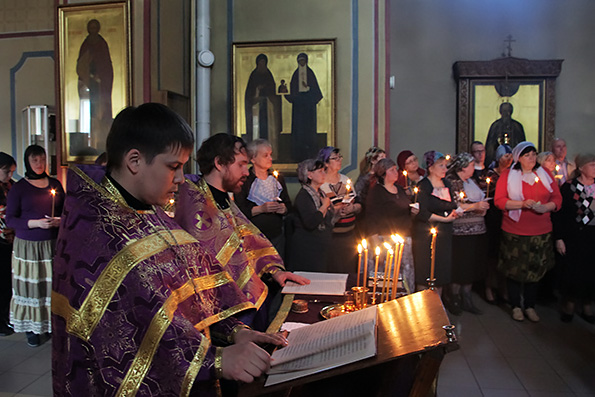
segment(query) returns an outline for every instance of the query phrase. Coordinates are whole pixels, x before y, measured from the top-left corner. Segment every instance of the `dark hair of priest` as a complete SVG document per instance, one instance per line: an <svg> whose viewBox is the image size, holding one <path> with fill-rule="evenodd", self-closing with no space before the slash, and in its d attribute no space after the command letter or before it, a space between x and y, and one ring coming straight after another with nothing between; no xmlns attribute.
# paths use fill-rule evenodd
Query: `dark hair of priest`
<svg viewBox="0 0 595 397"><path fill-rule="evenodd" d="M150 164L156 155L181 148L192 150L194 146L194 133L183 118L166 106L158 103L146 103L136 107L129 107L121 111L115 118L106 141L107 161L107 167L108 171L120 168L124 155L132 149L138 149L146 158Z"/></svg>
<svg viewBox="0 0 595 397"><path fill-rule="evenodd" d="M212 136L203 142L197 153L197 162L202 175L208 175L215 167L215 161L218 157L220 165L234 164L236 155L246 150L246 145L242 138L226 133L219 133Z"/></svg>
<svg viewBox="0 0 595 397"><path fill-rule="evenodd" d="M524 149L523 149L519 155L519 157L521 157L526 154L530 152L536 152L536 148L533 146L528 146ZM521 170L521 166L520 162L517 161L515 165L514 164L513 169L520 170ZM533 171L537 170L539 167L540 165L537 161L534 167L533 166Z"/></svg>

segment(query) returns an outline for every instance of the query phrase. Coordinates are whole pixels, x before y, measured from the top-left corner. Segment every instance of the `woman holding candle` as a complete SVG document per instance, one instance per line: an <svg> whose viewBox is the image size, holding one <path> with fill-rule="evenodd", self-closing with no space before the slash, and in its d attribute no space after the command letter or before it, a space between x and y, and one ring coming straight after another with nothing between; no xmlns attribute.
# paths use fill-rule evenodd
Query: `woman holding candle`
<svg viewBox="0 0 595 397"><path fill-rule="evenodd" d="M0 336L6 336L14 333L9 320L10 304L12 293L12 284L11 280L12 276L11 263L12 252L14 236L14 231L6 226L5 218L7 195L13 184L12 179L13 172L16 170L16 163L13 157L3 152L0 152Z"/></svg>
<svg viewBox="0 0 595 397"><path fill-rule="evenodd" d="M581 317L590 324L595 324L595 316L592 305L595 298L595 267L592 262L595 257L595 187L595 154L589 154L577 155L576 162L576 169L571 179L560 188L563 200L561 210L554 215L554 233L556 249L563 259L563 264L561 268L560 289L562 296L562 308L561 319L564 323L572 321L576 303L582 306Z"/></svg>
<svg viewBox="0 0 595 397"><path fill-rule="evenodd" d="M413 193L413 188L417 186L426 173L423 169L419 167L419 162L417 157L409 150L404 150L399 153L397 157L398 172L399 176L397 182L399 185L406 189L406 193L411 196Z"/></svg>
<svg viewBox="0 0 595 397"><path fill-rule="evenodd" d="M31 145L25 150L24 161L26 169L25 176L11 188L7 200L6 219L7 225L15 230L15 236L12 260L13 282L13 294L10 316L15 332L26 332L29 346L35 347L45 342L43 334L51 332L50 321L50 299L52 272L52 263L55 241L57 237L64 197L64 192L59 181L46 175L46 154L44 149L37 145ZM53 188L56 192L54 197L50 192ZM50 217L53 211L56 217Z"/></svg>
<svg viewBox="0 0 595 397"><path fill-rule="evenodd" d="M435 260L435 282L438 287L437 291L441 293L441 286L447 285L451 282L452 244L452 223L457 216L456 212L457 202L449 181L445 178L447 170L447 161L442 153L435 151L430 151L423 154L428 175L418 183L419 191L418 195L419 211L413 222L413 254L415 266L415 278L418 291L427 288L426 278L430 277L431 259L430 245L431 241L430 229L434 226L437 230Z"/></svg>
<svg viewBox="0 0 595 397"><path fill-rule="evenodd" d="M393 244L390 236L395 233L400 235L405 241L401 265L405 288L410 292L415 291L415 283L411 235L412 217L420 211L416 208L411 206L411 199L407 196L404 188L396 184L399 175L396 164L393 160L386 158L379 161L374 167L373 172L375 182L371 187L366 201L365 212L365 218L368 232L373 246L380 245L385 242Z"/></svg>
<svg viewBox="0 0 595 397"><path fill-rule="evenodd" d="M365 203L368 191L370 187L370 183L374 174L373 169L374 165L379 161L387 157L383 149L376 147L369 148L360 164L360 174L357 179L355 185L355 191L362 203Z"/></svg>
<svg viewBox="0 0 595 397"><path fill-rule="evenodd" d="M345 175L340 173L343 157L340 153L339 149L331 146L327 146L319 151L318 160L324 162L327 168L325 183L321 186L321 190L330 198L337 211L338 219L334 225L332 236L332 241L328 258L328 271L334 273L355 273L355 252L353 248L356 244L355 223L356 215L360 213L362 208L359 198L353 196L349 178Z"/></svg>
<svg viewBox="0 0 595 397"><path fill-rule="evenodd" d="M537 163L536 147L530 142L525 141L518 144L513 150L514 164L511 169L504 172L498 181L494 200L497 207L504 211L502 225L503 231L498 269L507 277L508 298L512 308L512 318L517 321L523 321L525 317L521 308L521 296L524 297L525 315L533 322L539 321L539 317L535 311L535 304L537 292L537 283L554 264L554 256L550 213L560 208L562 200L558 186L551 173Z"/></svg>
<svg viewBox="0 0 595 397"><path fill-rule="evenodd" d="M291 202L283 176L277 173L276 175L270 170L273 164L272 147L269 142L263 139L257 139L247 144L247 152L253 166L240 192L234 195L236 203L240 209L262 232L268 238L279 253L284 259L285 241L283 230L284 215L291 209Z"/></svg>
<svg viewBox="0 0 595 397"><path fill-rule="evenodd" d="M294 206L293 228L287 258L288 269L295 270L327 272L327 253L330 249L334 210L329 197L319 189L325 180L325 164L319 160L307 159L298 164L298 178L302 186L295 199Z"/></svg>
<svg viewBox="0 0 595 397"><path fill-rule="evenodd" d="M484 194L473 178L475 167L475 159L471 154L464 152L456 155L450 163L447 178L451 183L455 192L464 192L465 200L458 204L465 212L453 222L453 244L452 281L449 292L452 298L451 312L456 315L461 314L461 309L474 314L483 314L473 303L471 292L472 284L477 281L484 279L486 274L485 258L487 250L486 227L484 217L489 206Z"/></svg>

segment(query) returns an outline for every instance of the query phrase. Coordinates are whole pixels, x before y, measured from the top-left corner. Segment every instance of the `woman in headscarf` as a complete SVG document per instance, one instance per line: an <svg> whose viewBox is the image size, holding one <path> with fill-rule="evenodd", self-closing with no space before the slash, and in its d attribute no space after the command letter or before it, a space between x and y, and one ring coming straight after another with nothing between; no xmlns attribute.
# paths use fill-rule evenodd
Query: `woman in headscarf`
<svg viewBox="0 0 595 397"><path fill-rule="evenodd" d="M373 168L376 163L386 157L386 153L383 149L376 147L370 147L360 163L360 174L357 179L355 185L355 191L362 203L365 203L367 194L369 190L372 177L374 173Z"/></svg>
<svg viewBox="0 0 595 397"><path fill-rule="evenodd" d="M345 175L340 173L343 157L340 153L339 149L331 146L327 146L320 150L317 159L325 163L327 170L324 184L320 188L331 200L337 211L338 219L333 228L331 250L328 257L328 271L334 273L356 273L356 244L355 223L356 215L361 212L362 206L358 197L355 197L350 179Z"/></svg>
<svg viewBox="0 0 595 397"><path fill-rule="evenodd" d="M48 176L46 172L46 154L44 149L37 145L31 145L25 150L24 159L26 169L25 176L11 188L7 200L6 220L8 227L15 229L15 235L12 262L14 295L11 302L10 319L15 332L26 332L28 345L35 348L47 340L47 334L51 332L50 318L51 306L50 295L52 288L52 264L64 198L64 191L59 181Z"/></svg>
<svg viewBox="0 0 595 397"><path fill-rule="evenodd" d="M13 157L3 152L0 152L0 284L0 336L6 336L14 333L9 321L10 302L12 294L12 285L11 280L12 276L11 265L11 260L14 236L14 231L6 226L5 219L7 196L8 192L13 185L12 178L13 173L16 169L16 163Z"/></svg>
<svg viewBox="0 0 595 397"><path fill-rule="evenodd" d="M399 176L399 178L396 183L405 188L408 195L414 195L413 188L418 185L421 180L426 174L425 170L420 167L418 159L411 150L404 150L399 153L397 157L397 161Z"/></svg>
<svg viewBox="0 0 595 397"><path fill-rule="evenodd" d="M375 180L370 189L365 208L366 221L368 233L372 247L381 246L386 242L392 245L391 235L398 234L405 240L401 263L401 273L403 277L403 285L408 293L414 292L415 288L411 233L412 215L418 213L417 207L411 207L411 200L402 187L396 184L398 173L396 165L393 160L386 158L377 162L373 169L373 176ZM385 262L383 257L382 267L384 270Z"/></svg>
<svg viewBox="0 0 595 397"><path fill-rule="evenodd" d="M447 178L451 183L454 191L459 200L459 205L464 212L453 223L453 258L452 281L449 292L452 298L451 313L459 316L462 310L475 314L483 314L475 305L472 299L471 290L473 283L484 279L486 274L485 258L487 250L486 229L484 217L489 206L484 193L473 178L475 159L471 154L463 152L456 155L449 165Z"/></svg>
<svg viewBox="0 0 595 397"><path fill-rule="evenodd" d="M413 222L413 252L415 268L415 274L417 290L427 289L427 280L431 274L431 252L430 248L432 237L430 233L431 228L435 227L437 230L435 260L435 283L438 294L442 293L442 286L447 285L451 282L452 254L452 223L457 216L455 210L457 206L456 199L450 183L445 177L447 170L447 160L442 153L435 151L429 151L424 154L425 165L428 172L427 177L421 180L418 186L419 190L417 197L419 204L419 212Z"/></svg>
<svg viewBox="0 0 595 397"><path fill-rule="evenodd" d="M576 156L576 168L572 179L561 186L562 206L559 212L554 215L554 223L555 243L556 249L563 259L563 263L560 284L560 291L562 295L562 306L561 321L566 322L572 321L576 303L582 306L581 317L591 324L595 324L595 316L592 305L595 298L595 268L593 261L595 254L595 154L590 153Z"/></svg>
<svg viewBox="0 0 595 397"><path fill-rule="evenodd" d="M298 179L303 186L296 196L294 203L293 228L287 259L288 269L297 270L323 272L327 272L327 253L330 249L334 210L329 197L319 189L325 180L326 168L322 161L307 159L298 164Z"/></svg>
<svg viewBox="0 0 595 397"><path fill-rule="evenodd" d="M559 209L562 203L562 199L558 186L551 173L538 164L536 149L531 142L523 141L512 150L514 164L511 169L503 172L496 185L495 205L503 211L501 248L498 268L507 277L507 288L509 301L512 307L512 319L523 322L525 315L533 322L539 322L539 317L535 310L535 304L537 292L537 283L554 264L554 257L551 220L550 213ZM521 297L524 297L524 315L521 306Z"/></svg>

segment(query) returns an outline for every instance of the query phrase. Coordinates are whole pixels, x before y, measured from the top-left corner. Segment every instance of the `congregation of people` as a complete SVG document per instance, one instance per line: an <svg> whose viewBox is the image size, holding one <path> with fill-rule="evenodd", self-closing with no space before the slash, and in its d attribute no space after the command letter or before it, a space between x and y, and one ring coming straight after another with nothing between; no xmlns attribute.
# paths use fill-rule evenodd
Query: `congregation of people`
<svg viewBox="0 0 595 397"><path fill-rule="evenodd" d="M540 288L549 289L560 298L560 320L571 323L575 314L594 325L595 269L593 263L595 228L595 154L582 153L570 162L563 139L553 141L551 152L538 153L535 144L523 140L513 147L503 142L495 149L492 164L485 164L486 148L480 141L473 142L470 151L449 155L430 149L420 156L403 149L393 161L385 150L374 146L365 153L355 184L343 172L343 155L338 147L321 147L317 157L299 162L296 172L301 188L292 201L283 175L274 170L272 145L262 138L246 143L240 138L226 133L210 136L195 153L200 175L184 175L183 168L193 154L194 134L184 120L164 105L148 104L124 109L115 119L107 139L107 165L76 165L68 171L66 193L59 181L47 175L45 149L33 144L24 153L25 177L13 184L16 161L7 153L0 153L0 233L1 276L0 336L22 331L33 348L52 338L54 395L113 395L141 393L147 395L205 395L237 387L236 381L251 382L270 368L270 356L261 345L287 345L285 337L269 329L281 304L280 290L288 280L304 285L310 281L293 272L304 271L356 274L361 269L356 246L364 238L370 247L382 247L398 233L403 242L399 280L393 287L406 294L432 287L452 315L483 314L472 299L474 288L489 304L502 304L516 321L540 321L536 308Z"/></svg>

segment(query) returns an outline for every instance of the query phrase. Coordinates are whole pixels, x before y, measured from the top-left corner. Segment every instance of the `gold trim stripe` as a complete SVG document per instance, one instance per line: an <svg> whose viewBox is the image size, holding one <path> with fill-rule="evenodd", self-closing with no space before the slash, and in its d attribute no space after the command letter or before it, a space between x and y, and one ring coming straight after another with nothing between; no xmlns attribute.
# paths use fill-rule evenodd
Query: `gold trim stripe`
<svg viewBox="0 0 595 397"><path fill-rule="evenodd" d="M279 332L288 315L292 305L295 295L293 294L288 294L284 296L283 301L275 317L265 332L268 334Z"/></svg>
<svg viewBox="0 0 595 397"><path fill-rule="evenodd" d="M216 258L223 267L226 267L229 261L235 252L240 246L240 239L234 231L229 237L226 242L216 255Z"/></svg>
<svg viewBox="0 0 595 397"><path fill-rule="evenodd" d="M250 266L246 266L246 267L241 273L237 279L236 282L239 288L243 290L243 289L250 279L254 273L254 269Z"/></svg>
<svg viewBox="0 0 595 397"><path fill-rule="evenodd" d="M207 318L194 325L194 328L199 331L201 331L213 324L236 314L242 311L249 309L255 309L254 303L248 302L244 302L239 304Z"/></svg>
<svg viewBox="0 0 595 397"><path fill-rule="evenodd" d="M173 245L183 245L197 242L192 236L183 230L174 230L170 232L162 230L129 244L114 256L105 269L98 278L78 311L78 315L72 317L72 323L66 325L68 331L86 340L90 337L114 295L129 272L141 262L163 251Z"/></svg>
<svg viewBox="0 0 595 397"><path fill-rule="evenodd" d="M203 363L209 348L210 344L208 339L204 337L191 363L190 364L182 383L181 391L180 395L183 397L187 397L190 393L194 382Z"/></svg>

